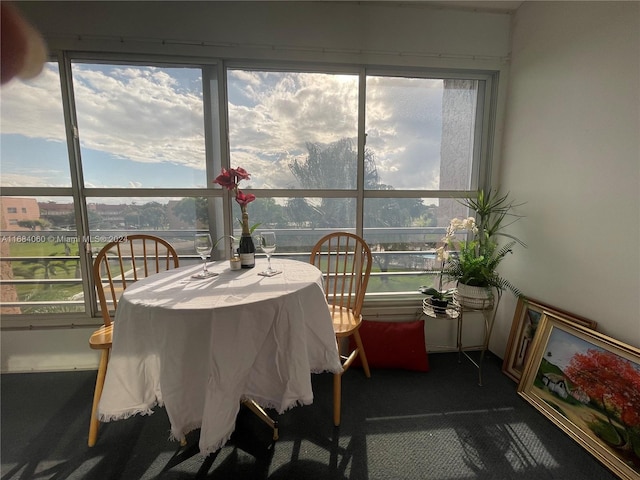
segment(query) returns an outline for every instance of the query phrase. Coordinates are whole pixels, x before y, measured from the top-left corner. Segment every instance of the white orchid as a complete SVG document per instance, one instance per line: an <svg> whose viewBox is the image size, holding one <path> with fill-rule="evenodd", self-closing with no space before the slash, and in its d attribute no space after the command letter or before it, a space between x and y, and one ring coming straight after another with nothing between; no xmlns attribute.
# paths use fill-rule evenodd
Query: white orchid
<svg viewBox="0 0 640 480"><path fill-rule="evenodd" d="M445 237L441 240L447 245L452 245L457 232L462 231L471 231L474 235L478 233L478 227L476 221L474 217L468 217L464 219L453 218L447 228Z"/></svg>
<svg viewBox="0 0 640 480"><path fill-rule="evenodd" d="M437 248L436 251L436 256L437 260L443 263L447 261L449 256L449 254L445 246L445 245L442 246Z"/></svg>

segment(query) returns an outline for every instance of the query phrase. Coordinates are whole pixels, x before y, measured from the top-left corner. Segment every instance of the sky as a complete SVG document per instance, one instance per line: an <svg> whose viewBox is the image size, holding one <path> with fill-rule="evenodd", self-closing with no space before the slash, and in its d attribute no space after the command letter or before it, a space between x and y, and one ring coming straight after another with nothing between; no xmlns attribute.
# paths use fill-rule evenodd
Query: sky
<svg viewBox="0 0 640 480"><path fill-rule="evenodd" d="M585 353L590 349L594 350L605 351L596 344L579 338L579 337L559 328L552 328L544 355L547 360L557 366L564 371L569 364L574 355L578 353ZM640 364L635 363L633 367L640 371Z"/></svg>
<svg viewBox="0 0 640 480"><path fill-rule="evenodd" d="M584 353L591 348L601 350L599 347L587 342L572 334L558 328L553 328L549 338L545 355L546 359L564 371L569 364L573 356L577 353Z"/></svg>
<svg viewBox="0 0 640 480"><path fill-rule="evenodd" d="M202 88L201 70L196 68L138 67L73 63L72 71L85 186L107 188L152 187L206 188ZM232 167L240 166L252 173L251 188L287 188L299 186L287 166L292 160L306 158L306 142L329 143L344 138L357 139L358 87L357 76L347 75L230 70L228 76L229 115ZM369 77L367 83L367 110L366 117L367 147L374 152L381 182L397 189L438 188L443 89L441 80ZM0 107L0 181L2 186L71 186L57 66L49 63L42 75L29 82L17 80L3 86Z"/></svg>

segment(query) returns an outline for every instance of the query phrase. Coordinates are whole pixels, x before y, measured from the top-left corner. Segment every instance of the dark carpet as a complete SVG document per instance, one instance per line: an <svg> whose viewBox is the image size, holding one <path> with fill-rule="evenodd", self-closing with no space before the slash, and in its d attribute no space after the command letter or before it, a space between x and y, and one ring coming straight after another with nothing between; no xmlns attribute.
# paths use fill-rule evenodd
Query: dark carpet
<svg viewBox="0 0 640 480"><path fill-rule="evenodd" d="M516 393L516 384L501 372L501 361L490 354L485 360L483 386L478 385L476 368L465 358L459 363L456 353L430 354L431 372L423 373L395 370L373 370L371 379L366 379L361 370L351 369L343 378L343 423L338 429L332 426L332 379L330 374L313 375L314 405L295 408L279 416L280 439L273 445L270 429L244 408L240 412L232 440L217 453L206 458L197 452L198 431L192 432L184 449L169 439L169 424L165 411L159 407L152 416L139 416L102 425L96 447L87 447L88 423L96 372L90 371L51 373L9 374L1 375L1 480L30 479L185 479L190 478L231 479L307 480L422 479L518 479L609 480L617 477Z"/></svg>

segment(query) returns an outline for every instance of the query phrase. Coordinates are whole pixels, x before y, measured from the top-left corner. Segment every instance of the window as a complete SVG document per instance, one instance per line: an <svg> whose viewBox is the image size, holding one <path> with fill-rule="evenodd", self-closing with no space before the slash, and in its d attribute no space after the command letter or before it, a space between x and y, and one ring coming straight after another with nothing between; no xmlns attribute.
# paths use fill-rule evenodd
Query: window
<svg viewBox="0 0 640 480"><path fill-rule="evenodd" d="M3 85L1 147L2 188L2 297L1 314L30 315L55 313L58 324L65 315L98 316L90 271L93 257L105 242L131 232L150 232L167 238L177 249L182 265L200 260L193 247L194 232L208 229L215 238L240 234L238 204L227 199L228 192L212 182L222 166L244 167L252 176L242 187L258 197L249 207L250 222L278 233L278 255L307 260L311 248L324 233L343 229L362 235L373 249L374 267L367 298L416 295L418 286L432 282L437 268L433 252L452 216L467 216L456 200L467 195L483 183L488 132L487 111L491 79L489 75L443 75L352 67L326 68L289 65L285 68L215 63L182 63L179 58L144 63L111 56L69 55L63 69L52 61L37 80ZM225 240L214 251L214 260L227 259L232 244ZM70 112L65 120L63 106Z"/></svg>
<svg viewBox="0 0 640 480"><path fill-rule="evenodd" d="M8 213L15 214L15 218L1 219L0 258L1 297L0 314L35 314L85 311L82 298L83 284L79 272L79 257L77 252L67 252L62 244L57 242L57 236L51 236L58 228L49 216L40 210L39 205L53 203L69 204L71 214L66 223L75 229L71 193L71 182L58 63L48 62L41 75L29 82L14 80L2 87L0 162L2 173L0 181L4 191L0 201ZM42 192L44 196L23 193L23 188Z"/></svg>
<svg viewBox="0 0 640 480"><path fill-rule="evenodd" d="M312 247L324 233L338 229L355 229L356 216L354 196L356 190L358 109L358 74L279 71L266 71L232 68L227 71L230 151L231 165L244 167L252 176L246 187L254 190L258 198L249 206L250 221L261 222L260 227L277 230L280 253L300 253L307 256ZM327 197L323 191L330 190L344 191L346 195ZM239 218L241 209L234 203L234 216Z"/></svg>
<svg viewBox="0 0 640 480"><path fill-rule="evenodd" d="M368 76L367 82L366 122L367 130L367 148L371 157L375 159L377 180L365 184L365 188L377 190L381 187L406 190L469 190L471 186L471 175L474 151L478 82L471 80L457 80L379 76Z"/></svg>
<svg viewBox="0 0 640 480"><path fill-rule="evenodd" d="M373 250L374 262L377 271L372 275L374 285L367 290L372 293L411 292L421 285L432 285L439 266L435 261L434 250L440 241L451 218L458 216L467 216L467 212L455 201L455 197L462 197L478 180L472 176L478 160L476 156L477 131L476 126L479 80L372 75L367 77L365 125L366 133L363 220L363 235Z"/></svg>
<svg viewBox="0 0 640 480"><path fill-rule="evenodd" d="M60 196L53 199L42 197L18 198L2 197L1 202L17 202L28 203L32 205L28 210L34 214L19 220L11 220L4 226L0 240L2 277L2 314L25 314L76 313L85 311L82 275L81 270L81 247L75 227L73 198Z"/></svg>
<svg viewBox="0 0 640 480"><path fill-rule="evenodd" d="M241 166L253 174L248 186L259 198L249 209L252 218L279 232L279 243L289 252L308 251L323 234L338 229L356 232L364 236L374 253L374 269L368 290L369 296L416 292L419 286L432 282L438 267L434 260L434 250L451 218L467 214L454 198L463 197L478 184L479 158L478 154L480 91L485 82L477 79L402 76L385 73L318 73L232 68L227 71L230 150L232 166ZM365 82L364 117L358 118L361 82ZM359 126L364 133L364 140L358 137Z"/></svg>
<svg viewBox="0 0 640 480"><path fill-rule="evenodd" d="M73 82L85 186L103 188L202 188L206 186L202 75L201 68L134 65L116 65L73 62L72 66Z"/></svg>
<svg viewBox="0 0 640 480"><path fill-rule="evenodd" d="M15 79L2 87L2 106L0 114L2 128L1 157L2 174L0 181L1 187L71 187L71 179L67 149L59 71L57 63L51 62L45 64L42 74L32 80L24 82Z"/></svg>
<svg viewBox="0 0 640 480"><path fill-rule="evenodd" d="M357 162L355 144L357 137L358 75L280 71L264 71L229 69L227 73L230 151L232 165L240 165L252 174L252 189L356 189L355 178ZM305 168L301 160L308 161Z"/></svg>
<svg viewBox="0 0 640 480"><path fill-rule="evenodd" d="M68 134L73 138L76 130L80 155L68 157L59 71L56 63L47 64L46 73L33 82L10 84L6 98L3 85L2 184L13 194L2 198L3 205L11 204L9 211L22 215L2 225L2 314L78 313L97 314L91 275L92 256L108 241L132 231L161 231L185 256L186 263L195 254L191 237L198 226L207 228L207 218L196 218L194 202L184 201L189 189L200 190L206 186L203 85L203 66L116 64L79 60L70 62L74 114L77 119L77 130L68 125ZM83 195L70 181L73 167L81 172L84 183ZM21 109L49 123L31 125L21 114ZM186 190L183 195L157 193L158 188ZM80 224L75 214L83 211ZM23 195L24 187L29 187L29 195Z"/></svg>

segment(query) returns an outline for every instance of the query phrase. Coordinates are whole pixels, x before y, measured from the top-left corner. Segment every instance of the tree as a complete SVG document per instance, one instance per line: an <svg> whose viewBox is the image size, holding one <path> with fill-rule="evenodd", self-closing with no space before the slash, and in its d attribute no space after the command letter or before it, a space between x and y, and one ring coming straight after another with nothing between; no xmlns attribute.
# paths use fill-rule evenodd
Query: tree
<svg viewBox="0 0 640 480"><path fill-rule="evenodd" d="M366 223L368 227L403 227L413 224L415 220L419 219L428 212L421 199L417 198L388 198L386 199L373 199L365 203L365 213ZM393 186L382 184L378 184L375 189L378 190L394 190Z"/></svg>
<svg viewBox="0 0 640 480"><path fill-rule="evenodd" d="M129 205L124 213L124 219L127 224L131 225L135 225L139 227L150 227L156 229L164 228L168 221L167 216L166 207L158 202L151 202L141 205Z"/></svg>
<svg viewBox="0 0 640 480"><path fill-rule="evenodd" d="M288 165L304 189L325 189L352 190L356 188L357 166L357 153L350 139L345 138L329 144L307 142L308 157L303 161L297 159ZM312 227L334 227L338 225L349 225L354 224L355 203L353 199L323 198L318 206L308 205L307 212L312 213L308 220ZM370 151L365 150L365 187L376 186L378 182L378 176L373 155ZM296 202L297 206L301 206L301 202Z"/></svg>
<svg viewBox="0 0 640 480"><path fill-rule="evenodd" d="M616 415L625 427L640 427L640 371L634 367L632 363L621 357L610 352L590 348L586 353L578 353L574 355L564 373L572 382L583 390L594 401L601 407L611 423L611 416Z"/></svg>
<svg viewBox="0 0 640 480"><path fill-rule="evenodd" d="M166 207L158 202L149 202L139 207L140 217L143 225L151 227L157 230L158 229L166 228L168 221Z"/></svg>
<svg viewBox="0 0 640 480"><path fill-rule="evenodd" d="M296 159L288 166L303 188L310 189L325 189L352 190L356 188L357 168L357 152L351 139L345 138L329 144L307 142L308 157L303 161ZM349 225L354 223L354 211L355 201L351 199L324 198L318 207L307 204L309 208L305 209L311 215L307 217L312 226L325 227L334 227L338 225ZM374 155L372 151L365 149L364 160L364 183L366 189L393 189L391 187L380 184ZM391 225L396 213L390 210L385 210L386 224ZM385 220L374 220L372 226L385 225ZM400 220L396 219L396 226L400 224L406 225L405 218ZM374 208L370 213L376 217L379 208ZM301 202L294 202L293 206L302 207ZM417 201L411 199L412 205ZM397 203L403 200L399 200L391 203ZM366 223L369 225L369 216Z"/></svg>
<svg viewBox="0 0 640 480"><path fill-rule="evenodd" d="M289 199L285 208L286 215L290 223L298 227L306 227L317 222L313 219L318 215L318 210L308 203L304 198L295 197Z"/></svg>
<svg viewBox="0 0 640 480"><path fill-rule="evenodd" d="M103 216L98 213L92 210L87 211L88 219L90 228L97 228L102 226L103 220ZM75 226L75 216L73 216L73 220L68 224L71 226ZM112 225L106 225L110 227Z"/></svg>
<svg viewBox="0 0 640 480"><path fill-rule="evenodd" d="M60 227L69 228L75 226L75 213L71 212L66 214L60 215L52 215L47 218L51 224L56 227Z"/></svg>
<svg viewBox="0 0 640 480"><path fill-rule="evenodd" d="M307 141L308 156L305 161L295 159L290 165L290 169L305 189L356 189L357 153L351 140L345 138L329 144L311 143ZM370 199L365 204L365 223L367 227L398 227L412 225L414 221L429 213L421 199L405 198ZM316 214L311 216L315 225L322 226L348 225L353 223L354 203L352 199L339 199L325 198L315 210ZM364 158L364 184L366 190L394 190L393 186L380 183L374 154L370 149L365 149Z"/></svg>
<svg viewBox="0 0 640 480"><path fill-rule="evenodd" d="M290 169L305 189L323 189L352 190L356 188L357 166L357 152L351 140L345 138L329 144L324 144L307 142L308 157L303 161L295 159L290 165ZM365 201L364 208L364 223L366 228L387 228L423 225L427 222L435 222L432 209L424 205L421 198L376 198ZM312 227L331 227L355 225L355 198L323 198L319 206L314 206L302 199L296 199L289 202L288 207L292 221L297 224L304 223ZM409 259L405 254L393 255L393 251L410 249L411 245L404 243L377 242L372 248L381 254L374 254L374 260L382 272L388 271L391 265ZM364 157L364 185L366 190L394 190L393 186L381 183L376 165L374 152L365 148ZM387 277L380 277L384 282Z"/></svg>
<svg viewBox="0 0 640 480"><path fill-rule="evenodd" d="M44 279L47 280L58 275L59 270L63 270L68 275L70 271L70 267L67 260L56 258L56 254L54 253L49 256L36 259L24 260L14 267L14 275L24 278L36 278L36 272L42 270ZM52 285L51 284L45 283L43 287L46 290L50 289Z"/></svg>
<svg viewBox="0 0 640 480"><path fill-rule="evenodd" d="M288 166L299 181L303 188L310 189L356 189L357 161L357 152L349 138L344 138L329 144L306 142L306 147L308 151L308 155L305 161L295 160ZM365 150L365 187L369 188L378 184L378 176L373 155L369 150Z"/></svg>
<svg viewBox="0 0 640 480"><path fill-rule="evenodd" d="M199 227L201 225L208 226L208 216L207 199L204 197L187 197L179 201L173 208L173 212L178 218L186 223Z"/></svg>
<svg viewBox="0 0 640 480"><path fill-rule="evenodd" d="M41 219L37 219L35 220L22 220L17 222L19 226L24 228L28 228L31 230L36 230L36 227L38 227L42 230L50 226L50 224L47 220Z"/></svg>
<svg viewBox="0 0 640 480"><path fill-rule="evenodd" d="M250 217L261 223L260 224L261 228L273 227L285 225L288 223L285 208L281 205L277 204L273 198L259 198L252 202L248 208ZM237 204L233 207L237 208L237 217L241 219L241 212Z"/></svg>

